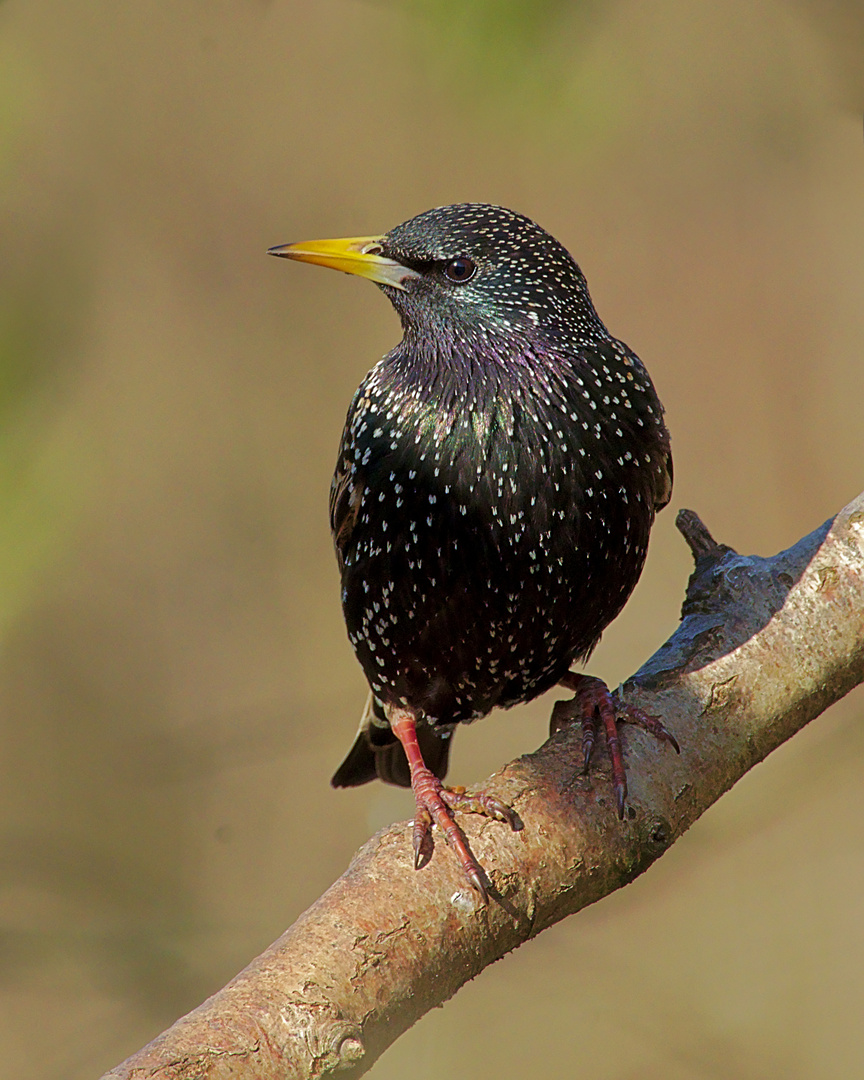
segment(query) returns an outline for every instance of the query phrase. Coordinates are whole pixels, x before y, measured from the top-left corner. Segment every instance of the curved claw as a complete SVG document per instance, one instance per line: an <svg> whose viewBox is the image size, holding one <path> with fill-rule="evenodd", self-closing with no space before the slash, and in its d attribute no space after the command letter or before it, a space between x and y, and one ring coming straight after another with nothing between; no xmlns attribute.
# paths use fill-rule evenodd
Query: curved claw
<svg viewBox="0 0 864 1080"><path fill-rule="evenodd" d="M625 803L627 792L626 782L619 781L615 781L614 788L615 798L618 816L620 821L624 819Z"/></svg>
<svg viewBox="0 0 864 1080"><path fill-rule="evenodd" d="M676 753L680 755L680 747L675 737L664 726L662 729L662 735L664 739L670 743L676 752Z"/></svg>
<svg viewBox="0 0 864 1080"><path fill-rule="evenodd" d="M433 851L433 842L431 833L432 817L428 810L418 807L414 820L412 834L412 842L415 855L414 864L414 869L419 870L430 861Z"/></svg>
<svg viewBox="0 0 864 1080"><path fill-rule="evenodd" d="M660 720L657 716L645 712L634 704L618 702L620 718L623 722L627 722L641 727L659 740L670 743L677 753L680 754L680 748L676 739Z"/></svg>
<svg viewBox="0 0 864 1080"><path fill-rule="evenodd" d="M591 756L596 738L597 728L596 713L592 710L591 715L583 718L582 725L582 740L581 744L583 757L583 775L587 775L589 768Z"/></svg>
<svg viewBox="0 0 864 1080"><path fill-rule="evenodd" d="M479 895L480 902L484 906L488 906L489 900L488 894L483 879L482 872L477 868L465 868L466 875L472 887Z"/></svg>

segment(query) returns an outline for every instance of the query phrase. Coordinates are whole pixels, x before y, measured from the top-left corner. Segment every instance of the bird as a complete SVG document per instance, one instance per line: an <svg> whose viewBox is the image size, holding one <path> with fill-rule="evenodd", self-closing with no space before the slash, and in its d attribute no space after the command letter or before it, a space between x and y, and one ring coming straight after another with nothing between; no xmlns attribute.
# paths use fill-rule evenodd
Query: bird
<svg viewBox="0 0 864 1080"><path fill-rule="evenodd" d="M678 750L678 744L658 719L619 702L602 681L571 670L586 659L633 591L642 571L655 514L671 500L673 467L664 411L645 366L631 349L609 333L593 306L584 274L564 246L528 217L494 204L460 203L427 210L380 235L284 244L268 253L369 278L386 294L401 320L403 339L368 372L351 400L330 490L330 521L341 577L341 598L348 636L371 689L356 739L331 784L350 788L377 778L413 789L416 805L413 830L414 866L419 869L433 856L432 824L441 830L481 903L488 903L488 879L469 849L454 813L477 812L519 829L523 824L511 807L489 795L443 786L454 727L533 699L558 684L575 691L573 700L555 705L552 726L581 719L585 772L599 728L605 731L619 816L624 814L626 775L617 734L617 717L640 724Z"/></svg>

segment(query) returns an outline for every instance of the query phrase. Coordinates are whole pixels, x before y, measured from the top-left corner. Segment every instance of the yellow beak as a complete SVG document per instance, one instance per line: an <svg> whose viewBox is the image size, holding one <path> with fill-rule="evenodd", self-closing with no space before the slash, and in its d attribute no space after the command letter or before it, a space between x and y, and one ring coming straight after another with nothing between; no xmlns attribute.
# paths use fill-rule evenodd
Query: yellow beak
<svg viewBox="0 0 864 1080"><path fill-rule="evenodd" d="M380 255L382 236L372 236L310 241L284 245L270 248L267 254L312 263L367 278L377 283L404 290L405 279L419 276L417 272L394 260Z"/></svg>

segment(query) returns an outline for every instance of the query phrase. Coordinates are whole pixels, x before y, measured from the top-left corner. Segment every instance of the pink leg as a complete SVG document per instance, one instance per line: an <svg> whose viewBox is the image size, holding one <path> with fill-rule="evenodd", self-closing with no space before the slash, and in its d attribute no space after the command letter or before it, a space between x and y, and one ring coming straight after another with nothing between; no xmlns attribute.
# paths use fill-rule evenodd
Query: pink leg
<svg viewBox="0 0 864 1080"><path fill-rule="evenodd" d="M464 838L453 817L451 810L479 813L509 824L515 830L522 827L512 809L493 797L483 794L469 795L458 789L447 789L425 765L416 736L416 722L414 714L408 709L391 707L387 709L388 719L392 730L404 748L411 772L411 781L417 807L413 827L413 844L415 855L415 869L419 869L428 862L432 854L432 840L431 829L433 822L438 825L457 857L469 882L478 893L483 904L489 903L482 869L470 852Z"/></svg>
<svg viewBox="0 0 864 1080"><path fill-rule="evenodd" d="M669 742L679 754L681 750L676 740L657 717L650 715L633 705L621 703L600 679L570 672L559 683L576 693L570 702L560 701L554 705L550 726L551 733L580 718L582 730L583 767L586 774L600 722L605 730L606 744L611 758L613 786L619 818L623 819L627 788L626 775L617 727L618 720L635 724L644 728L657 739Z"/></svg>

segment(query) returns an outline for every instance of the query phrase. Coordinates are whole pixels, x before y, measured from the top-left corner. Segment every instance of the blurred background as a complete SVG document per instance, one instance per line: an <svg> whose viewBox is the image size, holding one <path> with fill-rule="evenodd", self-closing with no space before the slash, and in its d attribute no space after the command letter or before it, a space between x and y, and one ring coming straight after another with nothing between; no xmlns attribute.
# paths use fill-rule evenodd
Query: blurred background
<svg viewBox="0 0 864 1080"><path fill-rule="evenodd" d="M16 1080L80 1080L101 1074L227 981L325 889L373 830L411 814L411 795L379 785L335 793L328 780L352 740L366 688L343 631L327 517L328 484L349 399L367 368L399 338L398 319L369 282L266 258L267 246L304 238L377 233L433 205L464 200L499 202L532 216L570 248L587 275L601 318L645 360L666 406L677 468L672 508L659 518L644 579L588 668L614 684L627 676L674 630L690 566L674 509L694 507L719 539L746 553L774 554L814 528L864 488L864 13L859 2L561 0L233 0L118 4L109 0L5 0L0 7L0 1061ZM864 834L864 693L857 691L746 777L643 878L496 965L400 1040L372 1071L378 1077L591 1075L595 1078L849 1077L862 1069ZM469 784L543 741L553 696L458 732L451 778Z"/></svg>

